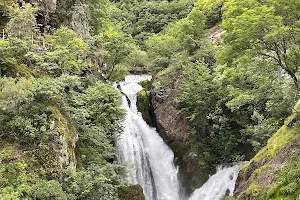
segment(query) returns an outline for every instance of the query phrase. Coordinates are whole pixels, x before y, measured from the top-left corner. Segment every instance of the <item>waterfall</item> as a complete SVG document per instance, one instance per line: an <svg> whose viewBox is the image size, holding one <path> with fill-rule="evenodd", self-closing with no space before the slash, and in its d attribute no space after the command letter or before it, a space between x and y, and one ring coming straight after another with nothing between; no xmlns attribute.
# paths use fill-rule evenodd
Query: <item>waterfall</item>
<svg viewBox="0 0 300 200"><path fill-rule="evenodd" d="M145 75L130 75L126 77L125 82L120 83L121 91L127 96L130 101L130 106L125 96L123 96L123 103L122 107L128 112L123 123L124 130L117 142L118 160L120 163L128 165L128 170L126 176L127 181L132 184L139 184L143 189L146 199L147 200L180 200L179 193L179 185L177 177L177 173L178 171L173 162L174 154L155 130L156 129L150 127L143 119L140 113L137 112L136 103L136 93L143 88L137 82L148 79L151 79L151 76Z"/></svg>
<svg viewBox="0 0 300 200"><path fill-rule="evenodd" d="M188 199L191 200L220 200L224 198L224 197L228 195L233 196L233 194L235 187L236 179L237 179L240 166L239 165L235 165L235 166L227 168L219 167L217 170L216 174L212 175L206 183L200 188L194 191L193 195Z"/></svg>
<svg viewBox="0 0 300 200"><path fill-rule="evenodd" d="M143 119L141 115L137 110L136 102L137 100L137 93L143 89L138 83L143 80L150 80L152 77L148 75L130 75L126 77L125 81L120 83L120 87L123 94L122 101L122 108L126 110L127 114L123 123L124 130L118 139L116 143L117 148L118 162L126 165L127 170L125 176L126 181L132 184L139 184L143 189L146 200L178 200L187 199L180 195L179 182L177 176L178 170L173 163L174 155L170 148L166 145L155 129L149 126ZM221 200L228 192L232 196L239 169L239 165L234 167L224 168L219 168L216 174L210 177L208 181L200 188L196 190L188 200Z"/></svg>

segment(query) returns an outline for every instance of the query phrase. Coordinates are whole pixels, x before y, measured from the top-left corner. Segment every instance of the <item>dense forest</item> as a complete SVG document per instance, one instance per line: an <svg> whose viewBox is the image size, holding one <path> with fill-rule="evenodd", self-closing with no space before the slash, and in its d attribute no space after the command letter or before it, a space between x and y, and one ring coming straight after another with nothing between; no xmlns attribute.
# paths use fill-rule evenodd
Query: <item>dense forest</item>
<svg viewBox="0 0 300 200"><path fill-rule="evenodd" d="M139 187L130 185L121 179L125 166L117 164L115 141L123 129L121 122L126 113L121 107L121 93L112 84L121 81L130 73L150 73L154 78L138 97L140 101L145 101L148 108L139 108L145 118L153 116L152 106L168 101L178 110L188 125L187 134L179 139L173 138L169 144L179 161L187 154L195 153L197 169L207 173L202 179L207 179L217 165L259 159L266 153L270 158L292 141L296 141L293 156L282 169L277 183L265 191L257 184L251 184L248 190L235 198L240 199L296 199L300 197L299 124L299 106L295 106L299 99L300 87L299 75L300 55L300 0L177 0L171 1L147 0L0 0L0 200L43 199L71 200L90 199L133 199L132 195L139 199ZM196 181L187 186L188 193L202 184ZM160 130L159 122L148 122ZM274 142L277 149L272 152Z"/></svg>

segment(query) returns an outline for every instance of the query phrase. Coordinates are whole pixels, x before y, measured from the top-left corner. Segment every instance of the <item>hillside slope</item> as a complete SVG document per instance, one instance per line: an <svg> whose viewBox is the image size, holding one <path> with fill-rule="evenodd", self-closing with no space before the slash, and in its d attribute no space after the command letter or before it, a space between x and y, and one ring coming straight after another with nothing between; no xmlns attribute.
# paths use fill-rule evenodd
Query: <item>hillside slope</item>
<svg viewBox="0 0 300 200"><path fill-rule="evenodd" d="M292 116L288 118L283 126L268 140L268 144L247 164L242 167L236 186L235 199L252 200L257 199L266 200L276 199L292 200L300 198L300 137L299 130L300 126L299 113L299 103L298 103Z"/></svg>

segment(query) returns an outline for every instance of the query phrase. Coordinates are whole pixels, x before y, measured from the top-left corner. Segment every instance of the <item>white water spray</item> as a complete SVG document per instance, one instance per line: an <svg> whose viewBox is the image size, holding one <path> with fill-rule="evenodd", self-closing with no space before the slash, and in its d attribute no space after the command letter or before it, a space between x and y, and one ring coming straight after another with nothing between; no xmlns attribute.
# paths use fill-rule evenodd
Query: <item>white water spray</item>
<svg viewBox="0 0 300 200"><path fill-rule="evenodd" d="M117 142L118 156L119 162L129 165L129 170L126 175L129 182L133 184L139 184L142 186L146 199L147 200L180 200L179 193L179 186L177 176L178 171L173 162L174 157L173 153L156 131L147 124L143 119L140 113L137 112L136 103L136 93L143 88L137 83L142 80L151 79L151 76L143 75L137 76L131 75L126 78L125 82L121 83L120 82L121 90L130 100L130 104L129 106L126 97L123 97L123 103L122 107L127 111L127 114L124 123L124 130Z"/></svg>
<svg viewBox="0 0 300 200"><path fill-rule="evenodd" d="M193 195L188 199L191 200L219 200L223 199L226 195L233 196L233 194L235 187L236 180L238 176L239 169L239 165L235 165L235 166L227 168L218 167L216 174L210 177L208 181L200 188L194 191Z"/></svg>

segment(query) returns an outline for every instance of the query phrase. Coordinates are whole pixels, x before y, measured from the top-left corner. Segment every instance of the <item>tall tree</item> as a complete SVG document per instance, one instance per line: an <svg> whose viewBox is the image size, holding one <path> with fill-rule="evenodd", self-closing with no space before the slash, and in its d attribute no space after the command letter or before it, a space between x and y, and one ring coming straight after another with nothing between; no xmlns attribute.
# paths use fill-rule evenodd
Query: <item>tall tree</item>
<svg viewBox="0 0 300 200"><path fill-rule="evenodd" d="M231 0L225 3L222 27L226 30L223 38L224 40L224 48L219 53L218 59L220 63L224 64L226 63L230 65L240 56L247 54L253 57L260 57L264 58L265 62L271 62L278 67L278 72L283 72L288 74L292 79L297 90L300 92L300 87L297 75L299 71L300 57L300 28L296 25L300 23L298 14L297 13L293 15L288 12L279 12L274 8L278 3L278 1L269 1L265 4L258 1L252 0L242 2L235 0ZM294 5L286 3L285 11L291 10Z"/></svg>

